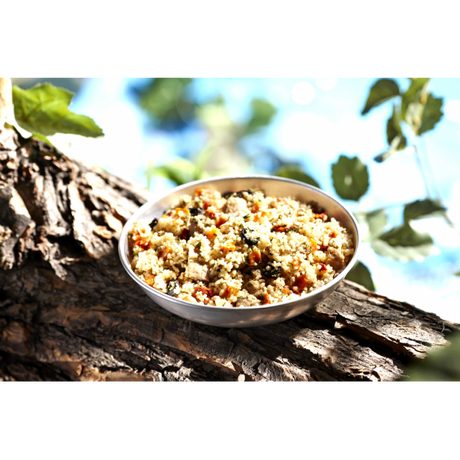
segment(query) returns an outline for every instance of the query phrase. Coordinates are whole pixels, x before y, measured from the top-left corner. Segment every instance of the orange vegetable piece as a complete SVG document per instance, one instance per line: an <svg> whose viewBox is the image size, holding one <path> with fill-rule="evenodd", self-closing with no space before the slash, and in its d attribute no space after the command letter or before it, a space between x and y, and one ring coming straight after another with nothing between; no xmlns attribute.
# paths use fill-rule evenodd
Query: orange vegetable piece
<svg viewBox="0 0 460 460"><path fill-rule="evenodd" d="M227 241L225 244L220 247L220 249L226 256L229 252L234 251L235 251L236 247L234 242L232 241Z"/></svg>
<svg viewBox="0 0 460 460"><path fill-rule="evenodd" d="M302 292L310 283L310 282L305 274L300 276L295 280L294 287L296 287L299 292Z"/></svg>
<svg viewBox="0 0 460 460"><path fill-rule="evenodd" d="M271 303L270 300L269 295L266 293L264 294L263 305L269 304Z"/></svg>
<svg viewBox="0 0 460 460"><path fill-rule="evenodd" d="M223 297L229 299L232 295L237 294L238 290L236 287L230 286L226 286L223 293Z"/></svg>
<svg viewBox="0 0 460 460"><path fill-rule="evenodd" d="M263 219L262 218L267 216L268 214L264 211L263 211L256 213L254 216L254 221L258 222Z"/></svg>
<svg viewBox="0 0 460 460"><path fill-rule="evenodd" d="M254 249L254 250L249 253L248 258L249 264L247 264L251 267L258 265L261 262L262 258L260 250L257 248Z"/></svg>
<svg viewBox="0 0 460 460"><path fill-rule="evenodd" d="M187 218L189 215L190 217L190 211L188 209L184 208L177 208L176 207L175 212L178 216L181 214L185 214Z"/></svg>
<svg viewBox="0 0 460 460"><path fill-rule="evenodd" d="M168 254L172 252L172 249L170 247L166 246L161 249L159 254L159 258L163 259L165 261L167 258Z"/></svg>
<svg viewBox="0 0 460 460"><path fill-rule="evenodd" d="M149 277L144 280L149 286L153 286L153 284L155 277L154 275L153 275Z"/></svg>
<svg viewBox="0 0 460 460"><path fill-rule="evenodd" d="M205 234L206 236L210 241L214 241L218 233L218 230L215 228L211 228L211 229L206 231Z"/></svg>

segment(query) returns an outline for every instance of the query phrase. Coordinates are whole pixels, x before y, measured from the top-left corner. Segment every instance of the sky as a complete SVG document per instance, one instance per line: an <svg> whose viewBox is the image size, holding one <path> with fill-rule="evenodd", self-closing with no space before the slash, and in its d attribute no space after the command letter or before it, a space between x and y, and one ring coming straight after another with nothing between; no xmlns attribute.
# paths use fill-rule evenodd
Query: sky
<svg viewBox="0 0 460 460"><path fill-rule="evenodd" d="M249 116L249 101L254 97L266 98L279 108L270 126L259 134L256 140L268 145L288 159L301 161L306 171L316 179L324 190L335 195L329 167L340 155L357 156L368 165L371 186L359 203L344 202L352 211L373 209L389 205L390 222L397 225L401 218L401 207L393 206L425 197L425 186L416 164L414 153L410 151L395 155L381 165L371 160L387 147L385 131L386 121L391 113L391 103L383 104L365 115L361 114L369 89L376 79L368 78L216 79L195 79L191 90L199 103L221 94L225 97L232 119L244 122ZM103 128L106 137L99 139L87 139L76 136L55 136L54 142L67 153L146 187L145 168L149 161L160 163L176 155L179 141L198 147L203 143L203 134L191 131L180 138L157 131L146 130L146 117L138 108L128 88L133 80L119 78L87 79L72 102L71 110L90 116ZM460 322L460 278L452 275L460 269L460 235L440 219L424 219L413 226L431 233L438 247L437 253L420 262L400 262L379 256L366 244L360 248L360 258L371 270L378 293L400 300L406 301L451 321ZM432 181L449 209L449 215L460 229L460 183L458 178L460 170L460 79L432 78L430 89L435 96L444 98L444 116L434 129L423 136L420 148ZM171 188L173 184L159 179L151 192L160 193ZM408 79L396 78L402 90L408 86Z"/></svg>

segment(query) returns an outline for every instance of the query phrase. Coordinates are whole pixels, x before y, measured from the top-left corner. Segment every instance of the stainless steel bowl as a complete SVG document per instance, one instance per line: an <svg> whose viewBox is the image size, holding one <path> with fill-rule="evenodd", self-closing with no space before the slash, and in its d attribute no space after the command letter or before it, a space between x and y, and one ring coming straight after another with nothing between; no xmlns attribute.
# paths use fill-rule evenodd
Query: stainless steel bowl
<svg viewBox="0 0 460 460"><path fill-rule="evenodd" d="M208 179L192 182L175 188L165 195L157 199L148 202L138 209L126 223L122 231L119 242L119 254L123 267L140 288L157 304L170 312L186 319L200 323L223 327L244 327L259 326L282 321L292 318L311 308L333 292L351 269L356 262L360 240L358 225L353 215L341 203L331 196L317 188L294 180L270 176L258 175L247 175L245 176L228 176ZM349 230L354 240L355 252L350 262L336 278L324 286L297 299L278 303L252 307L226 308L188 302L174 298L151 287L137 277L131 268L128 253L128 241L127 236L135 221L146 219L150 221L155 217L159 219L165 209L169 208L181 195L188 194L193 195L195 189L203 186L216 190L222 193L252 188L259 188L264 191L266 195L285 197L291 196L300 201L316 201L319 206L324 208L329 216L336 219Z"/></svg>

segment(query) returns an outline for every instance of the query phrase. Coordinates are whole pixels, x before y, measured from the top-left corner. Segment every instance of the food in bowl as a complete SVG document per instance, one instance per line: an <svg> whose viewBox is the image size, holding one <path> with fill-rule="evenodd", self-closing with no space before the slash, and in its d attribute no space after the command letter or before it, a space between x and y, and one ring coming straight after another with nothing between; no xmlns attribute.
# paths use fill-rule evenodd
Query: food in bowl
<svg viewBox="0 0 460 460"><path fill-rule="evenodd" d="M266 196L261 189L250 189L224 193L206 188L197 188L192 195L184 195L160 217L149 222L140 220L135 222L128 234L128 244L131 267L136 275L148 285L164 293L185 301L221 307L247 307L264 305L296 299L330 282L347 266L354 253L354 242L350 232L335 219L330 217L314 203L301 202L292 197Z"/></svg>

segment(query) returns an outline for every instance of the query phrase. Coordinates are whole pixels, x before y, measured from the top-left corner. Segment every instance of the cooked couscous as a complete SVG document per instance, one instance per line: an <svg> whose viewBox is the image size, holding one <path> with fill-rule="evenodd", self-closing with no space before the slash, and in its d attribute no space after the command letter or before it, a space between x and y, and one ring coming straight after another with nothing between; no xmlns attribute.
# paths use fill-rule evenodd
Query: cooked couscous
<svg viewBox="0 0 460 460"><path fill-rule="evenodd" d="M129 233L129 245L131 264L134 271L145 283L167 294L186 301L222 307L248 307L293 300L328 283L344 269L354 253L353 239L348 231L314 204L302 203L293 198L266 196L263 191L250 189L221 195L218 191L202 188L195 190L194 196L185 195L162 216L149 222L136 222Z"/></svg>

